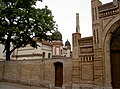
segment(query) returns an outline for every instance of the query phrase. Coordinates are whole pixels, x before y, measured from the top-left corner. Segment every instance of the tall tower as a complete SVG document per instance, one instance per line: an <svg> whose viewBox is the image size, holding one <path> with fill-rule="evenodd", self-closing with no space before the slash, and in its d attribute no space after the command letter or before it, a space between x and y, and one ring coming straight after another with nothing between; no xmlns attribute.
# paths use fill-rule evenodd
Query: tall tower
<svg viewBox="0 0 120 89"><path fill-rule="evenodd" d="M72 46L73 44L72 48L73 46L73 51L72 55L73 59L78 59L79 57L79 47L78 49L79 44L78 41L81 37L80 31L79 18L79 13L76 13L76 32L72 34Z"/></svg>
<svg viewBox="0 0 120 89"><path fill-rule="evenodd" d="M80 33L80 28L79 17L79 13L76 13L76 33Z"/></svg>
<svg viewBox="0 0 120 89"><path fill-rule="evenodd" d="M76 32L72 34L72 64L73 64L72 68L73 66L72 70L73 68L72 73L73 73L72 76L72 80L73 84L78 84L78 86L80 82L80 78L79 67L79 40L81 37L80 31L79 20L79 13L76 13ZM77 70L77 74L76 72Z"/></svg>
<svg viewBox="0 0 120 89"><path fill-rule="evenodd" d="M91 1L92 15L92 24L93 38L93 43L94 57L94 62L93 63L94 67L93 68L94 72L92 73L94 73L94 77L92 78L94 78L94 82L95 86L97 86L101 87L103 84L103 77L102 74L103 76L103 71L101 69L103 68L102 65L103 67L102 62L102 53L101 55L102 52L101 45L102 47L101 43L101 39L100 38L102 37L101 30L100 18L99 11L99 7L103 4L99 1L101 0L93 0ZM99 61L99 65L98 63Z"/></svg>
<svg viewBox="0 0 120 89"><path fill-rule="evenodd" d="M102 3L98 0L93 0L91 1L92 15L92 24L93 36L93 40L94 50L97 46L97 49L100 45L100 21L99 14L98 7L102 5Z"/></svg>

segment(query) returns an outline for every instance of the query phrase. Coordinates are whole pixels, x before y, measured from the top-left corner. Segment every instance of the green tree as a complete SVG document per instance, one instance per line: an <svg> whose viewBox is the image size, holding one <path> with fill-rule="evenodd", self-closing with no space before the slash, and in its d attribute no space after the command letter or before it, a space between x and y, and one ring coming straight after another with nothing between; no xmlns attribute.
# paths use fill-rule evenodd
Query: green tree
<svg viewBox="0 0 120 89"><path fill-rule="evenodd" d="M6 52L6 60L10 60L10 56L15 49L17 48L24 47L28 44L29 44L33 47L37 47L37 44L35 40L33 39L37 37L41 39L47 39L47 33L53 31L55 27L55 21L53 20L53 16L51 11L45 5L45 8L36 8L35 6L37 1L41 1L42 3L42 0L0 0L0 44L3 44L4 46L4 52ZM12 46L13 44L13 48Z"/></svg>

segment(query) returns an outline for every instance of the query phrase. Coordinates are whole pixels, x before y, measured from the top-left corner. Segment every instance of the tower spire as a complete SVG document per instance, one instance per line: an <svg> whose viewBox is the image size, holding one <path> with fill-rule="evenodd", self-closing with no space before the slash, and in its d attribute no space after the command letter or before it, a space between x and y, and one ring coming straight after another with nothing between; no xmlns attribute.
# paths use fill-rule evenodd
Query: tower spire
<svg viewBox="0 0 120 89"><path fill-rule="evenodd" d="M79 20L79 13L76 13L76 33L80 33L80 26L79 23L80 25Z"/></svg>

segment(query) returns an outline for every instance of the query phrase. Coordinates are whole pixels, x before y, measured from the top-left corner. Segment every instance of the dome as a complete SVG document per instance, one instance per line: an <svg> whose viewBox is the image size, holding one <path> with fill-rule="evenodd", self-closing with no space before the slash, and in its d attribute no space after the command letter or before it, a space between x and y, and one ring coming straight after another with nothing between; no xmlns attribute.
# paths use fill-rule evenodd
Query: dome
<svg viewBox="0 0 120 89"><path fill-rule="evenodd" d="M52 40L61 41L62 41L62 34L57 30L53 33L52 34Z"/></svg>
<svg viewBox="0 0 120 89"><path fill-rule="evenodd" d="M66 42L65 41L65 46L71 46L70 41L69 43L68 38Z"/></svg>

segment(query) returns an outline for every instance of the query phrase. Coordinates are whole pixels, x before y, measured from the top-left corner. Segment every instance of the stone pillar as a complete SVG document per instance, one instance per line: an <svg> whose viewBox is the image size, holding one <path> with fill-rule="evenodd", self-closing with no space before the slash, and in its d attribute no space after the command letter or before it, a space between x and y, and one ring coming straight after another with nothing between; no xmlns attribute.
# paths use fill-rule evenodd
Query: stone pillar
<svg viewBox="0 0 120 89"><path fill-rule="evenodd" d="M80 28L79 17L79 13L76 13L76 33L80 33Z"/></svg>

